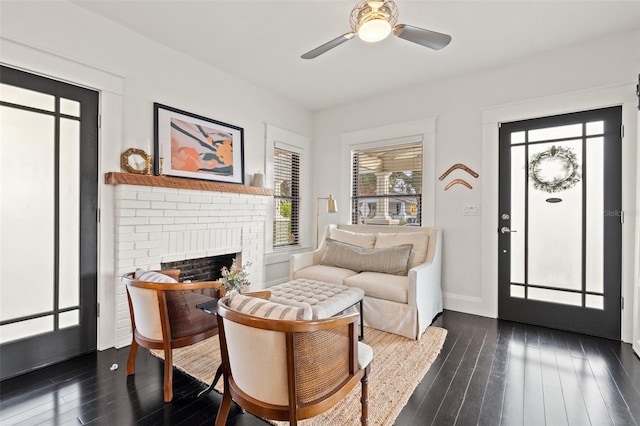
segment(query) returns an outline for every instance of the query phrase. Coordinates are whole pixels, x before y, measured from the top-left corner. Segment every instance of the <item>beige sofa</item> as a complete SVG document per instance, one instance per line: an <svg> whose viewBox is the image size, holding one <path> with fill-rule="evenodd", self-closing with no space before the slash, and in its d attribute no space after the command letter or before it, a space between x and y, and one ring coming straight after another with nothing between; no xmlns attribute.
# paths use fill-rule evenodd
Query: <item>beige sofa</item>
<svg viewBox="0 0 640 426"><path fill-rule="evenodd" d="M442 230L437 228L380 226L374 225L329 225L326 229L320 246L313 252L292 255L290 263L290 279L307 279L335 283L363 289L365 293L364 302L364 322L367 326L415 339L419 338L436 315L442 312L441 274ZM398 271L398 263L406 262L406 271Z"/></svg>

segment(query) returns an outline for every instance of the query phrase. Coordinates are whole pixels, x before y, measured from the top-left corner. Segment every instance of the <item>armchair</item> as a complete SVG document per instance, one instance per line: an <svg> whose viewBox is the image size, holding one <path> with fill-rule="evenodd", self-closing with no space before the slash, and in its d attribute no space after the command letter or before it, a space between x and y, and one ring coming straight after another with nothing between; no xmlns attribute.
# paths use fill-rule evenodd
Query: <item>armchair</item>
<svg viewBox="0 0 640 426"><path fill-rule="evenodd" d="M320 320L286 320L261 318L231 308L220 302L217 309L224 380L224 390L223 399L217 415L216 426L225 425L230 409L232 400L244 409L256 415L267 419L288 421L293 426L300 420L313 417L327 410L343 399L360 381L362 389L361 404L361 421L363 425L367 424L368 414L368 376L374 351L368 346L357 341L357 313ZM267 306L264 312L274 309Z"/></svg>
<svg viewBox="0 0 640 426"><path fill-rule="evenodd" d="M126 285L133 335L132 341L127 363L127 375L135 374L135 359L139 345L149 349L163 349L165 358L164 363L164 402L170 402L173 397L172 381L173 375L172 349L191 345L218 334L218 327L214 316L205 313L196 308L196 304L202 303L224 294L224 288L220 282L177 283L179 270L164 271L145 273L137 280L132 272L122 277L122 282Z"/></svg>

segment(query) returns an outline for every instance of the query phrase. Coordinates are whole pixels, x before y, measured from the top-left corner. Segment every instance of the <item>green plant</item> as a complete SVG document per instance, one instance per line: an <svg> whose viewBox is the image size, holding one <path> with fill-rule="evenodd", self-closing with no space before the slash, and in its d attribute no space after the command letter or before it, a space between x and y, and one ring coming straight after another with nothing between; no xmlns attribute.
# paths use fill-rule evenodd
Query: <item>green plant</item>
<svg viewBox="0 0 640 426"><path fill-rule="evenodd" d="M280 214L281 216L286 218L290 218L292 214L292 206L291 201L282 201L280 205Z"/></svg>
<svg viewBox="0 0 640 426"><path fill-rule="evenodd" d="M236 261L236 259L233 259L230 269L225 266L221 269L222 278L221 280L225 286L226 290L235 290L239 292L244 287L251 284L247 279L248 273L246 269L251 265L251 262L247 262L244 266L239 266Z"/></svg>

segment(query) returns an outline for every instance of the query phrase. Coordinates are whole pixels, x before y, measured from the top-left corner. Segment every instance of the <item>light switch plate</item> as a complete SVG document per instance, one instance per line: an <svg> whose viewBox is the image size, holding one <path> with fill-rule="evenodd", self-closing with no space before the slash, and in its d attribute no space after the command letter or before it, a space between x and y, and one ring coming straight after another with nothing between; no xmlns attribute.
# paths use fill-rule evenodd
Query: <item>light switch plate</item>
<svg viewBox="0 0 640 426"><path fill-rule="evenodd" d="M463 215L466 216L479 216L479 206L477 205L464 205L463 208Z"/></svg>

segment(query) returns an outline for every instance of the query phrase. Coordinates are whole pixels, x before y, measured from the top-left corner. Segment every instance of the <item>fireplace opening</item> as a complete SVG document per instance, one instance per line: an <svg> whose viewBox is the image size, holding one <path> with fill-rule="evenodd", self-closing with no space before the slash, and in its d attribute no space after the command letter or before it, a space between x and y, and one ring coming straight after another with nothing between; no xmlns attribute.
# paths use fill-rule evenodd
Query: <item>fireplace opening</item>
<svg viewBox="0 0 640 426"><path fill-rule="evenodd" d="M222 277L221 270L223 266L230 268L233 260L238 256L234 253L194 259L189 259L171 262L161 263L162 269L180 269L179 282L189 281L216 281Z"/></svg>

